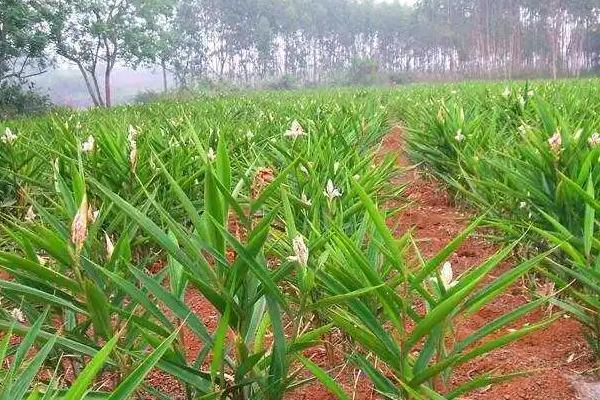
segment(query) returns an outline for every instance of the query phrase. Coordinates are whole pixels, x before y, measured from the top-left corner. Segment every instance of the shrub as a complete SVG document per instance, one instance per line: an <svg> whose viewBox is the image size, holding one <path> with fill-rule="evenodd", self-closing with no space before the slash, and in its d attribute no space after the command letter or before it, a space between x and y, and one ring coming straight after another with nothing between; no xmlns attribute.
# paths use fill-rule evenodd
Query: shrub
<svg viewBox="0 0 600 400"><path fill-rule="evenodd" d="M290 90L295 89L299 87L297 80L294 76L287 74L289 75L284 75L280 77L274 78L270 80L265 82L262 87L269 90Z"/></svg>
<svg viewBox="0 0 600 400"><path fill-rule="evenodd" d="M25 87L14 83L4 82L0 86L0 120L5 120L24 115L29 115L42 114L50 111L51 107L51 103L48 96L42 95L33 90L33 86Z"/></svg>

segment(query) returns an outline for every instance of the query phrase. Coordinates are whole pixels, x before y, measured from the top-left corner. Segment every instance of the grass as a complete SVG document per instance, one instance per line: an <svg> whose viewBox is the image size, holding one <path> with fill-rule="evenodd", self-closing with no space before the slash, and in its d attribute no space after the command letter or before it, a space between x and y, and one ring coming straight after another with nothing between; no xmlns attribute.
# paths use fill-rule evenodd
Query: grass
<svg viewBox="0 0 600 400"><path fill-rule="evenodd" d="M41 348L31 362L36 368L64 376L68 367L76 373L74 379L47 380L43 376L27 381L21 397L57 391L72 399L91 389L93 398L170 397L145 381L144 376L154 368L178 381L187 399L281 399L291 390L309 380L318 380L340 399L352 397L329 375L335 366L316 363L307 356L335 329L342 331L347 342L346 358L368 375L377 391L386 398L451 399L507 377L484 375L444 391L440 382L450 382L454 368L547 325L552 319L506 333L507 325L552 299L541 298L506 314L462 340L453 337L457 318L472 315L507 289L513 282L543 264L550 252L533 255L487 285L484 279L520 242L512 241L480 265L474 267L452 282L444 262L481 223L479 218L435 256L427 260L409 233L395 238L385 222L399 211L386 205L403 198L403 187L390 183L401 172L390 155L382 157L377 148L390 127L390 108L417 118L414 97L431 95L431 88L417 88L405 93L367 90L259 94L184 102L169 101L141 106L56 114L37 119L8 122L16 140L0 144L3 230L0 248L0 265L11 277L0 281L3 295L0 330ZM218 313L216 328L210 330L185 302L185 292L196 289ZM443 153L444 175L462 169L451 164L461 149L449 142ZM189 359L181 331L184 327L203 346L196 358ZM468 138L478 125L456 107L453 112ZM112 385L98 389L97 382L112 376ZM425 155L426 141L417 150ZM11 356L18 348L10 345Z"/></svg>

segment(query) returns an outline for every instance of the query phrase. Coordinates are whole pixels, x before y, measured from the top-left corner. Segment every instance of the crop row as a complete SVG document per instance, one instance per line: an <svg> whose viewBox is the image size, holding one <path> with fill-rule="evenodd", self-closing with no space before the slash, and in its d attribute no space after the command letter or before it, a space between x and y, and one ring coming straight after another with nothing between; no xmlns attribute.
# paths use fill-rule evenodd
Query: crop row
<svg viewBox="0 0 600 400"><path fill-rule="evenodd" d="M552 301L574 315L587 327L590 346L598 353L599 330L600 248L597 213L600 209L600 91L596 80L524 83L511 85L497 84L469 84L432 88L420 88L407 94L395 103L405 121L411 158L425 167L446 183L462 200L478 207L487 214L488 221L504 239L526 235L522 252L535 253L552 249L557 249L538 269L539 273L553 285L555 292L561 295Z"/></svg>

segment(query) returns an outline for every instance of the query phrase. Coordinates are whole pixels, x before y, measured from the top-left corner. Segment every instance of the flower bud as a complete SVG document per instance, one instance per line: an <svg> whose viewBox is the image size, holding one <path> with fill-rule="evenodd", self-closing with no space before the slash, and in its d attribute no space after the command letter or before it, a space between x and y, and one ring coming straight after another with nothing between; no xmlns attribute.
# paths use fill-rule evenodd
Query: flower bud
<svg viewBox="0 0 600 400"><path fill-rule="evenodd" d="M87 237L88 211L88 207L87 196L84 194L81 204L73 220L71 228L71 242L75 245L78 252L82 247Z"/></svg>

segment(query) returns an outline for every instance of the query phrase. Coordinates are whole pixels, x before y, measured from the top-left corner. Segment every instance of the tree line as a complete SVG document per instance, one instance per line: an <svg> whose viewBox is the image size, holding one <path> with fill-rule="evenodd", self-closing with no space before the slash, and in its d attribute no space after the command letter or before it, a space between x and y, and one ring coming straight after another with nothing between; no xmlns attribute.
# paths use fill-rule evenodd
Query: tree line
<svg viewBox="0 0 600 400"><path fill-rule="evenodd" d="M165 90L169 76L173 76L177 86L190 87L206 80L231 81L252 84L269 79L289 78L305 84L317 84L329 81L335 74L354 68L385 73L398 81L406 76L448 78L509 78L545 75L555 77L594 72L600 68L600 0L420 0L412 8L398 3L348 0L0 0L0 82L25 82L29 76L42 73L54 63L68 62L78 67L94 105L110 107L112 97L111 74L116 64L162 67Z"/></svg>

